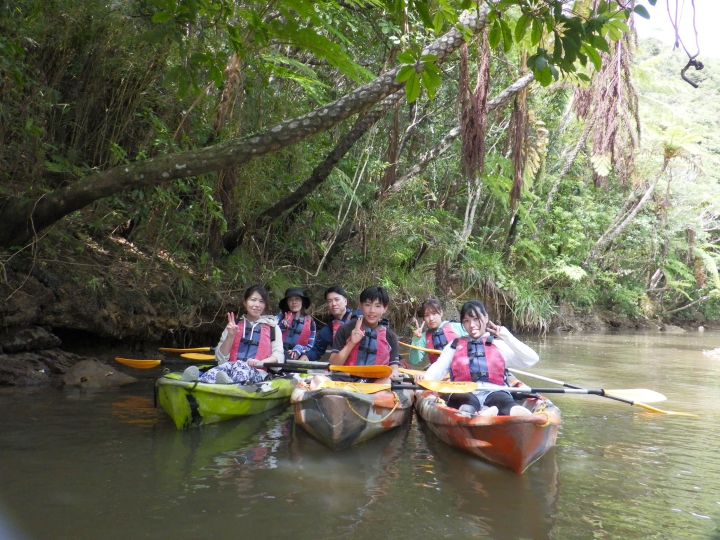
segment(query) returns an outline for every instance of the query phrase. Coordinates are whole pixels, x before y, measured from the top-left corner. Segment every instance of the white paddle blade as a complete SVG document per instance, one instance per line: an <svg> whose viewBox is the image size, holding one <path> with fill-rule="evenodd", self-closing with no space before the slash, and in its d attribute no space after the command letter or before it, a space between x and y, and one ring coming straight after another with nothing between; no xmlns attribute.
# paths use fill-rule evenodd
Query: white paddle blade
<svg viewBox="0 0 720 540"><path fill-rule="evenodd" d="M667 398L661 393L647 389L613 389L604 391L608 395L613 396L637 402L650 403L665 401Z"/></svg>

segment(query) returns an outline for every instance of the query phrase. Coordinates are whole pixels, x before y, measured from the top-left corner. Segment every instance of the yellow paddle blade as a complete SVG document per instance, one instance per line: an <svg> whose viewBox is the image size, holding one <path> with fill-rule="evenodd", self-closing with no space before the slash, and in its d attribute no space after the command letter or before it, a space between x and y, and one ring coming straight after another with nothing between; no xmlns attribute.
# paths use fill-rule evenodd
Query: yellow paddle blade
<svg viewBox="0 0 720 540"><path fill-rule="evenodd" d="M139 369L150 369L158 366L161 364L161 360L130 359L116 357L115 360L127 366Z"/></svg>
<svg viewBox="0 0 720 540"><path fill-rule="evenodd" d="M469 382L434 381L426 380L417 382L418 385L432 391L445 394L454 393L467 393L472 392L478 389L477 383Z"/></svg>
<svg viewBox="0 0 720 540"><path fill-rule="evenodd" d="M339 381L325 380L318 385L318 389L331 388L344 390L358 393L371 394L390 389L390 384L366 383L356 383Z"/></svg>
<svg viewBox="0 0 720 540"><path fill-rule="evenodd" d="M332 371L337 371L363 378L377 378L388 377L392 375L392 368L389 366L378 365L380 366L334 366L332 365L328 367Z"/></svg>
<svg viewBox="0 0 720 540"><path fill-rule="evenodd" d="M404 346L410 348L425 352L436 354L440 354L443 352L438 350L433 349L425 348L404 343L405 342L399 342L399 344Z"/></svg>
<svg viewBox="0 0 720 540"><path fill-rule="evenodd" d="M178 353L193 353L210 352L211 348L209 347L187 348L163 348L159 348L160 351Z"/></svg>
<svg viewBox="0 0 720 540"><path fill-rule="evenodd" d="M662 410L642 403L634 402L633 405L640 407L649 411L662 414L679 416L692 417L699 417L699 415L688 413L669 411Z"/></svg>
<svg viewBox="0 0 720 540"><path fill-rule="evenodd" d="M202 361L215 360L215 356L210 354L190 353L180 354L181 357L192 360Z"/></svg>
<svg viewBox="0 0 720 540"><path fill-rule="evenodd" d="M424 371L404 368L399 368L399 372L412 376L414 376L419 374L424 373Z"/></svg>
<svg viewBox="0 0 720 540"><path fill-rule="evenodd" d="M647 389L614 389L612 390L604 390L606 395L617 397L633 401L640 401L650 403L664 401L668 398L661 393Z"/></svg>

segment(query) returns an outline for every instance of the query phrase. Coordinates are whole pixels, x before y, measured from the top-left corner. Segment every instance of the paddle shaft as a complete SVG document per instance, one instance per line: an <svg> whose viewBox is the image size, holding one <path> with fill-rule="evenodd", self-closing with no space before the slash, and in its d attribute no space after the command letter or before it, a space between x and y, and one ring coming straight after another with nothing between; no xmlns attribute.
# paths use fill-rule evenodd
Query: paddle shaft
<svg viewBox="0 0 720 540"><path fill-rule="evenodd" d="M209 360L191 362L185 359L150 359L146 360L140 359L132 359L116 358L116 361L137 369L151 369L162 365L169 366L182 366L193 365L201 367L208 367L217 366L217 362ZM315 369L326 370L329 364L325 363L319 362L317 363L288 361L284 363L266 363L264 367L279 369L286 372L294 372L305 373Z"/></svg>
<svg viewBox="0 0 720 540"><path fill-rule="evenodd" d="M647 405L647 404L634 401L603 392L596 395L598 395L624 403L640 407L652 412L670 415L697 417L695 414L670 411L666 411ZM572 390L583 390L583 388L572 384L540 376L512 368L509 368L512 372L527 376L533 377L542 380L563 386ZM400 344L407 347L431 353L440 353L440 351L420 347L400 342Z"/></svg>
<svg viewBox="0 0 720 540"><path fill-rule="evenodd" d="M544 394L548 393L563 394L597 395L601 396L614 398L614 396L607 395L603 389L566 388L568 389L558 388L520 388L510 387L504 388L498 388L498 390L505 390L514 393L539 393ZM625 401L631 404L635 404L633 401L617 398L621 401Z"/></svg>
<svg viewBox="0 0 720 540"><path fill-rule="evenodd" d="M569 389L579 390L583 390L582 387L561 381L550 378L527 372L513 368L508 368L511 372L525 376L527 376L555 384L560 385ZM636 405L636 402L631 400L605 393L604 390L600 390L601 393L591 392L587 392L595 395L599 395L611 399L632 405ZM567 393L583 393L581 392L564 392Z"/></svg>
<svg viewBox="0 0 720 540"><path fill-rule="evenodd" d="M570 394L607 396L604 389L591 389L577 388L569 389L550 387L552 388L504 387L490 387L480 386L476 383L466 382L431 381L427 380L423 380L416 383L422 387L440 393L448 394L453 393L469 393L477 390L493 392L496 391L506 391L515 394Z"/></svg>
<svg viewBox="0 0 720 540"><path fill-rule="evenodd" d="M214 353L216 347L207 347L185 348L174 348L160 347L159 350L164 352L179 353L201 353L205 352Z"/></svg>
<svg viewBox="0 0 720 540"><path fill-rule="evenodd" d="M584 389L572 389L550 388L525 388L525 389L509 387L501 387L503 388L491 389L488 390L508 391L512 393L529 394L534 394L539 393L543 394L548 393L585 394L600 395L604 395L602 390ZM429 388L420 384L394 384L388 385L388 389L397 390L424 390ZM454 393L468 393L455 391ZM422 381L428 383L431 381Z"/></svg>

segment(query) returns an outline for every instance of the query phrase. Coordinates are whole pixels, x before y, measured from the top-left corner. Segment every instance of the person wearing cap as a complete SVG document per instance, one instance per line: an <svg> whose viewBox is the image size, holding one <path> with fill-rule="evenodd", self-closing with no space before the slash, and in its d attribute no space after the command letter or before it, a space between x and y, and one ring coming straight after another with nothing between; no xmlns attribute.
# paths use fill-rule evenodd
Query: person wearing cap
<svg viewBox="0 0 720 540"><path fill-rule="evenodd" d="M331 286L325 292L325 299L327 308L329 312L329 316L324 327L317 334L313 347L300 357L300 360L307 361L319 361L332 344L336 333L340 326L349 321L353 315L359 315L359 312L354 312L347 307L348 301L346 292L341 286Z"/></svg>
<svg viewBox="0 0 720 540"><path fill-rule="evenodd" d="M305 312L311 303L310 298L306 296L301 288L291 287L286 290L284 297L279 303L281 313L277 314L278 325L282 333L283 347L288 358L295 360L308 352L314 345L316 333L316 326L314 320Z"/></svg>

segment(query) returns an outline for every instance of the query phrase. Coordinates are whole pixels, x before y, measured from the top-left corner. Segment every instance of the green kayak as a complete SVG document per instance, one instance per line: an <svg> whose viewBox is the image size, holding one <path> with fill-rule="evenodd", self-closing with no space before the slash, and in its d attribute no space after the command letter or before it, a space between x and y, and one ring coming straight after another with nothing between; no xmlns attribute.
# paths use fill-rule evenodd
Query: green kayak
<svg viewBox="0 0 720 540"><path fill-rule="evenodd" d="M257 414L288 403L295 384L290 378L280 377L263 383L244 386L229 384L211 384L181 381L181 373L168 373L156 381L155 387L159 403L172 419L178 429L182 429Z"/></svg>

